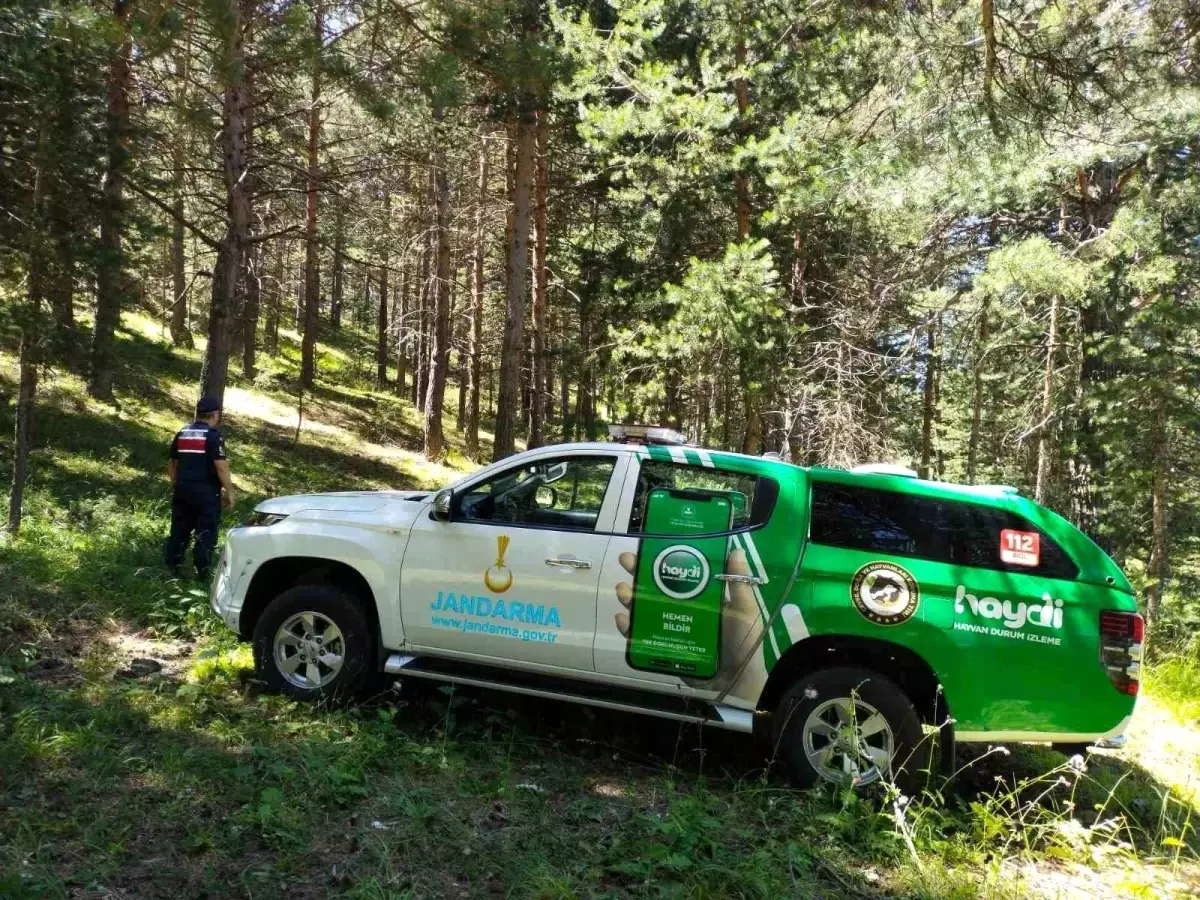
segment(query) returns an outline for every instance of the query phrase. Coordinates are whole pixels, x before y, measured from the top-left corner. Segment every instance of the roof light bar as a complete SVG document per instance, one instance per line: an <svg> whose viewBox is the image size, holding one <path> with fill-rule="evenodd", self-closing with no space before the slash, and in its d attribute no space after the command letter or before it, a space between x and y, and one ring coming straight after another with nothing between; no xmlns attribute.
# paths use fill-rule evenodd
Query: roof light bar
<svg viewBox="0 0 1200 900"><path fill-rule="evenodd" d="M686 437L677 431L666 427L635 424L609 424L608 431L610 439L616 442L652 445L685 445L689 443Z"/></svg>

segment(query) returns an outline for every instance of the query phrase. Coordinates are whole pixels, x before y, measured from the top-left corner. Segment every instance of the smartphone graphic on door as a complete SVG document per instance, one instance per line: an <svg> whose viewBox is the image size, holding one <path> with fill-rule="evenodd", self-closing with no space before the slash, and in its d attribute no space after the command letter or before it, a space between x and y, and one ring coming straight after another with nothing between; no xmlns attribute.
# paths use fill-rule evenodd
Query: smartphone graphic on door
<svg viewBox="0 0 1200 900"><path fill-rule="evenodd" d="M631 667L642 670L674 673L696 678L710 678L717 675L724 583L716 577L724 571L727 544L734 506L728 493L658 488L649 493L643 523L644 536L640 544L636 570L627 655Z"/></svg>

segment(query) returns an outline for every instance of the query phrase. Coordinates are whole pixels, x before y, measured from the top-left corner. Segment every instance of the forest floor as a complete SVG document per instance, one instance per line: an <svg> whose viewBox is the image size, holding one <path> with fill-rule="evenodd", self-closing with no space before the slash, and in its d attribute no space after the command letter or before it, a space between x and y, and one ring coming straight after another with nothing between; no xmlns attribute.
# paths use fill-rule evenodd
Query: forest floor
<svg viewBox="0 0 1200 900"><path fill-rule="evenodd" d="M1169 682L1151 683L1123 751L1094 753L1082 771L1045 746L972 750L952 785L900 807L870 797L794 791L768 773L742 737L652 722L639 717L473 691L406 685L349 709L304 706L262 693L251 677L251 656L213 621L202 584L170 580L159 559L169 515L164 450L194 397L200 355L170 350L156 322L130 315L120 333L123 368L116 408L89 401L70 359L49 374L40 394L27 523L19 539L0 544L0 897L544 897L1163 897L1200 895L1200 711ZM421 460L419 420L409 403L370 387L369 340L348 330L321 347L322 387L306 399L298 439L295 342L253 382L235 379L229 394L228 445L242 500L227 522L241 520L264 495L336 488L436 486L467 466L456 431L447 467ZM0 397L15 394L15 360L0 350ZM0 406L0 433L12 431L12 405Z"/></svg>

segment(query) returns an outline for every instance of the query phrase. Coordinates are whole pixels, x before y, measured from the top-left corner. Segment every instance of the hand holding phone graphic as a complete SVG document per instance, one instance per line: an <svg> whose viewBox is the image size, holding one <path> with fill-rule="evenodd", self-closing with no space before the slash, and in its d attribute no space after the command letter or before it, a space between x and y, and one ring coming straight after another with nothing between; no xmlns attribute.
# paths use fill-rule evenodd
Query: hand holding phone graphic
<svg viewBox="0 0 1200 900"><path fill-rule="evenodd" d="M633 583L623 582L616 585L617 599L627 611L615 614L617 630L627 638L627 662L634 669L677 674L688 679L707 681L738 660L748 638L762 628L753 585L745 581L724 582L718 575L751 575L745 553L738 548L727 554L732 518L743 498L730 492L657 489L648 495L643 537L638 554L624 552L617 558L622 568L634 578Z"/></svg>

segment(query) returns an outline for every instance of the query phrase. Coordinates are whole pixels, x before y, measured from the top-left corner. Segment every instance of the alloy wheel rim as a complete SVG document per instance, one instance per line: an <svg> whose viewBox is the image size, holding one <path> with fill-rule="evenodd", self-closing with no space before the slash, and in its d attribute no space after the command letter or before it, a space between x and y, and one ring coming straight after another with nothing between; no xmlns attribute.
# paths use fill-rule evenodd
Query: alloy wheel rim
<svg viewBox="0 0 1200 900"><path fill-rule="evenodd" d="M321 613L306 611L290 616L277 631L273 643L275 663L283 677L293 686L306 690L316 690L326 686L337 678L344 663L346 651L344 637L339 627L329 618Z"/></svg>
<svg viewBox="0 0 1200 900"><path fill-rule="evenodd" d="M858 698L835 698L823 702L812 710L805 721L802 734L805 757L822 780L840 785L863 785L875 782L890 774L895 745L892 731L885 717L874 707Z"/></svg>

